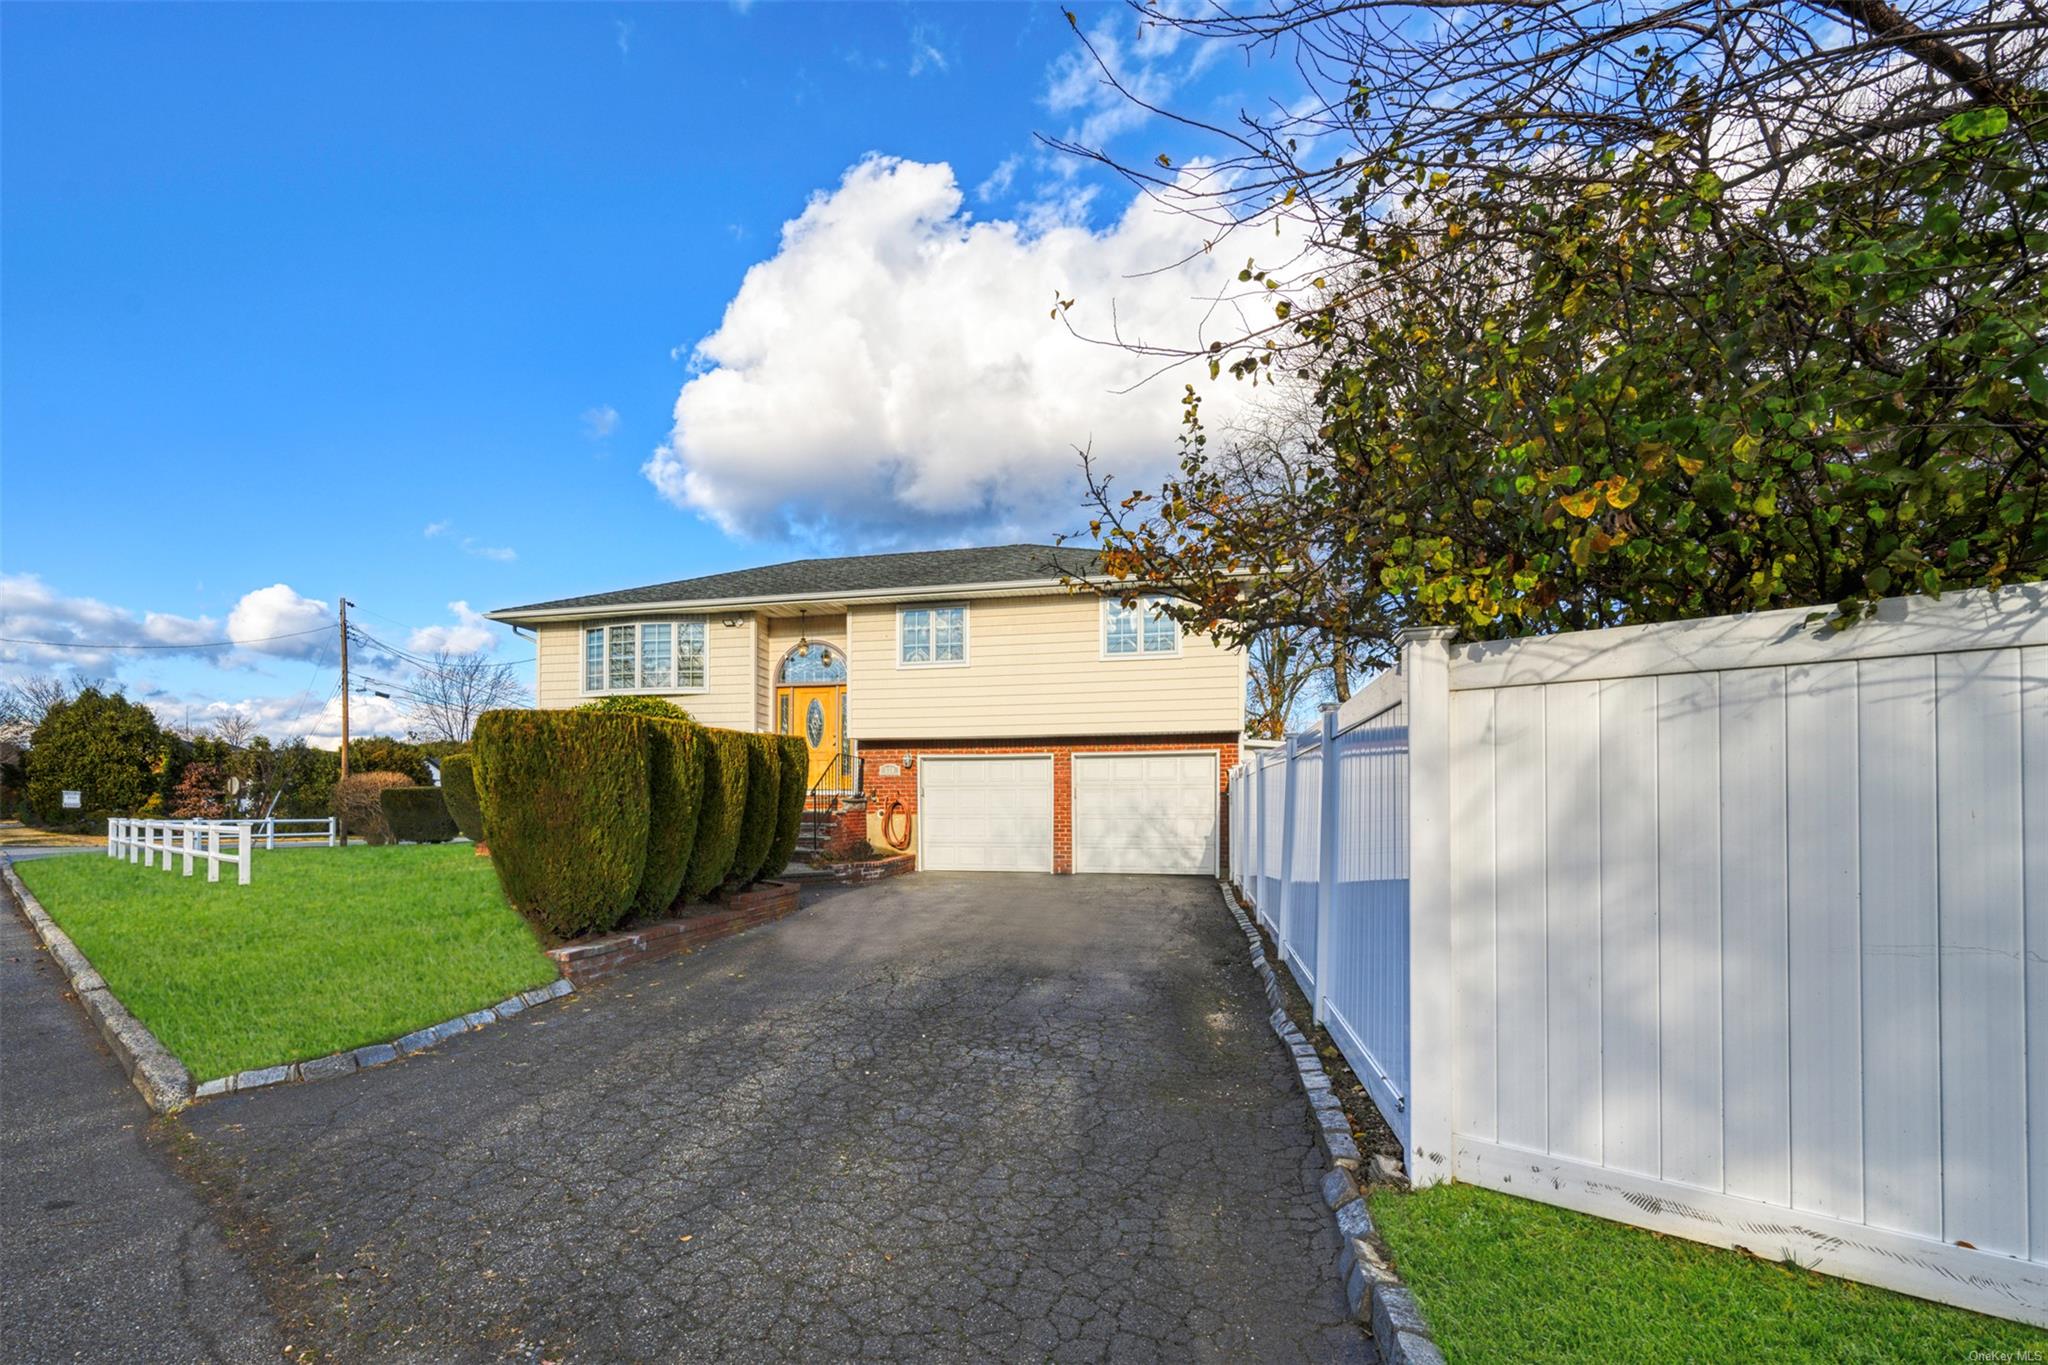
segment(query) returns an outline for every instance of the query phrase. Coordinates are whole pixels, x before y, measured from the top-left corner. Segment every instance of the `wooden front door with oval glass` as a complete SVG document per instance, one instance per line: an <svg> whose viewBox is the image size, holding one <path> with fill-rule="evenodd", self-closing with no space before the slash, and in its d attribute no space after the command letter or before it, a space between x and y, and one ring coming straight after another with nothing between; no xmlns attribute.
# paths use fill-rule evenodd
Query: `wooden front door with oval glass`
<svg viewBox="0 0 2048 1365"><path fill-rule="evenodd" d="M806 787L835 791L847 788L843 740L845 684L790 685L779 688L778 727L781 733L802 735L811 756Z"/></svg>
<svg viewBox="0 0 2048 1365"><path fill-rule="evenodd" d="M812 789L837 792L852 789L852 767L845 736L847 667L843 647L834 643L804 639L786 653L777 671L776 731L804 737L811 757L806 785Z"/></svg>

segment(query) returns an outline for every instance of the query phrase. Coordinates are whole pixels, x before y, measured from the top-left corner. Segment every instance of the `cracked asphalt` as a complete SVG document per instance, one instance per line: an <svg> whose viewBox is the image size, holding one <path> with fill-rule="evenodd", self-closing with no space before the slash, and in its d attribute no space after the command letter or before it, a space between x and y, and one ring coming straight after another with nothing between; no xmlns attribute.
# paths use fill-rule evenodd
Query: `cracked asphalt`
<svg viewBox="0 0 2048 1365"><path fill-rule="evenodd" d="M0 1079L0 1350L10 1362L131 1361L171 1362L276 1360L281 1350L268 1307L251 1275L226 1244L206 1206L174 1171L147 1110L82 1012L65 995L68 983L0 892Z"/></svg>
<svg viewBox="0 0 2048 1365"><path fill-rule="evenodd" d="M356 1361L957 1359L1370 1361L1370 1344L1344 1311L1333 1223L1316 1195L1323 1164L1289 1062L1270 1030L1241 939L1210 882L1195 879L923 874L827 895L797 915L371 1073L213 1100L186 1112L179 1162L239 1244L282 1329L282 1349Z"/></svg>

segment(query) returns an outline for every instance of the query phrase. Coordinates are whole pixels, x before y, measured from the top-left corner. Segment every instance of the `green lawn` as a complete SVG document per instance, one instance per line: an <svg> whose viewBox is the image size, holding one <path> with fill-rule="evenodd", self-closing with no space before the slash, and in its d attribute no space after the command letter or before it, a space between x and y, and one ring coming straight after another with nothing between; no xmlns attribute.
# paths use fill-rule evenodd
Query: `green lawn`
<svg viewBox="0 0 2048 1365"><path fill-rule="evenodd" d="M1416 1293L1451 1365L1535 1362L1847 1361L2048 1361L2048 1332L1626 1226L1471 1186L1443 1185L1413 1194L1382 1192L1370 1197L1370 1209L1404 1279Z"/></svg>
<svg viewBox="0 0 2048 1365"><path fill-rule="evenodd" d="M200 864L192 877L87 854L23 861L16 871L126 1005L200 1080L386 1040L549 982L558 974L528 926L503 900L494 870L466 844L255 852L250 886L236 886L231 867L210 884Z"/></svg>

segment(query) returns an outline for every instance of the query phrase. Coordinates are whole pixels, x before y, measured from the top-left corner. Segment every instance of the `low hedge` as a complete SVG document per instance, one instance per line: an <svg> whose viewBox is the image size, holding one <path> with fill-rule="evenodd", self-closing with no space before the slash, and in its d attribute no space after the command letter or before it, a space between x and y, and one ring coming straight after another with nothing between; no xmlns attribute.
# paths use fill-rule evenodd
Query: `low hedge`
<svg viewBox="0 0 2048 1365"><path fill-rule="evenodd" d="M749 774L749 736L736 731L708 728L699 731L705 742L700 745L703 780L697 838L682 891L688 899L699 899L719 887L733 870L740 843Z"/></svg>
<svg viewBox="0 0 2048 1365"><path fill-rule="evenodd" d="M446 757L441 763L441 791L449 814L461 835L481 845L485 840L483 816L475 780L473 758L465 752Z"/></svg>
<svg viewBox="0 0 2048 1365"><path fill-rule="evenodd" d="M423 844L449 842L459 833L440 788L432 786L394 786L381 789L378 798L384 820L396 841Z"/></svg>
<svg viewBox="0 0 2048 1365"><path fill-rule="evenodd" d="M704 777L702 732L686 720L643 719L648 750L650 806L646 863L634 902L634 911L641 916L657 916L668 910L679 898L698 837Z"/></svg>
<svg viewBox="0 0 2048 1365"><path fill-rule="evenodd" d="M781 749L780 782L780 798L774 839L759 877L775 877L788 867L796 849L808 787L810 750L801 736L776 736Z"/></svg>
<svg viewBox="0 0 2048 1365"><path fill-rule="evenodd" d="M485 826L491 834L492 860L509 901L531 921L557 938L613 929L635 902L647 861L650 800L647 724L633 716L559 711L492 711L477 720L472 749Z"/></svg>
<svg viewBox="0 0 2048 1365"><path fill-rule="evenodd" d="M748 785L738 848L729 878L745 884L758 879L767 860L777 827L777 816L781 801L780 789L781 753L779 738L773 734L750 733L746 735L748 751Z"/></svg>

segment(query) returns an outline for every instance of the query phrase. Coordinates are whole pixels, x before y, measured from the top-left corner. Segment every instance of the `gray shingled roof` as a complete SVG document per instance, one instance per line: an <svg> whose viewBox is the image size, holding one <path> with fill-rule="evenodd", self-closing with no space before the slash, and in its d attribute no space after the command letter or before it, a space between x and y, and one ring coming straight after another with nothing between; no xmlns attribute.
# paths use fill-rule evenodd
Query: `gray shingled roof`
<svg viewBox="0 0 2048 1365"><path fill-rule="evenodd" d="M500 609L490 614L495 617L517 616L522 613L582 608L601 609L638 605L782 598L808 594L827 599L842 594L869 594L923 588L1047 581L1066 575L1080 577L1098 573L1098 553L1086 547L1017 544L1000 546L800 560L623 590L554 600Z"/></svg>

